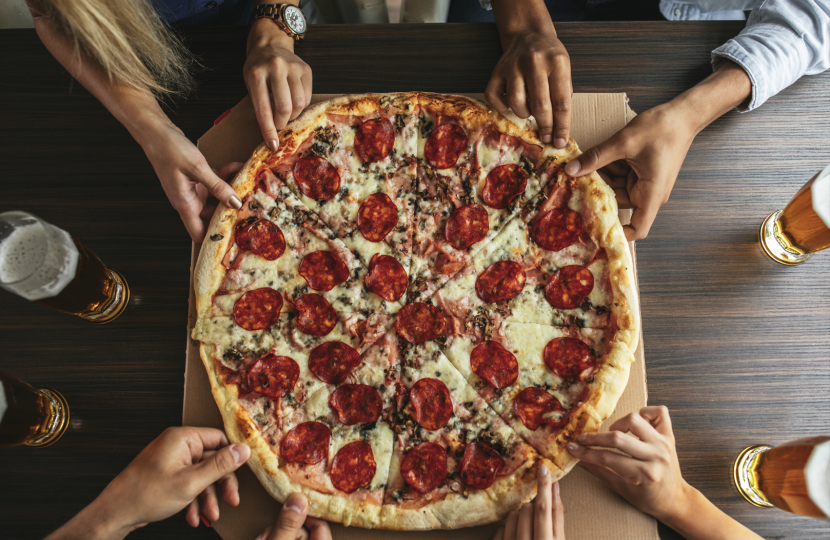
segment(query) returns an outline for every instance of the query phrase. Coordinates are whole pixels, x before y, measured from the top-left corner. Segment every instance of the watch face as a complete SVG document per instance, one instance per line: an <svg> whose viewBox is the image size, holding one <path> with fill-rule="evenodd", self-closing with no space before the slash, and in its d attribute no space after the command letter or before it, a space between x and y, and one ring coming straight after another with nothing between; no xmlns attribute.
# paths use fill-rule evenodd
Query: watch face
<svg viewBox="0 0 830 540"><path fill-rule="evenodd" d="M303 34L306 30L306 21L302 12L300 9L294 6L289 6L285 9L284 16L285 22L292 31L297 34Z"/></svg>

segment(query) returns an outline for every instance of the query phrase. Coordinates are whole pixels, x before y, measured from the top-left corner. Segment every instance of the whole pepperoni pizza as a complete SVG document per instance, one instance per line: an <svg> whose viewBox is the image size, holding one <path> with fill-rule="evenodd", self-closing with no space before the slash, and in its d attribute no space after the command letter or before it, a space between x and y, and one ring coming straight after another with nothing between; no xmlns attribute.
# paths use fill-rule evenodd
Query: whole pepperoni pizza
<svg viewBox="0 0 830 540"><path fill-rule="evenodd" d="M281 133L279 151L260 146L232 183L244 204L239 211L221 206L214 215L196 267L197 323L194 331L229 438L253 448L249 464L267 490L280 502L297 490L308 495L311 515L350 525L396 529L456 528L495 521L535 496L536 469L544 462L558 480L576 463L564 447L581 432L595 431L611 413L626 384L639 331L632 262L619 221L613 193L598 176L567 177L562 165L580 153L573 139L564 150L540 143L533 122L495 112L482 103L465 97L419 93L347 96L311 106Z"/></svg>

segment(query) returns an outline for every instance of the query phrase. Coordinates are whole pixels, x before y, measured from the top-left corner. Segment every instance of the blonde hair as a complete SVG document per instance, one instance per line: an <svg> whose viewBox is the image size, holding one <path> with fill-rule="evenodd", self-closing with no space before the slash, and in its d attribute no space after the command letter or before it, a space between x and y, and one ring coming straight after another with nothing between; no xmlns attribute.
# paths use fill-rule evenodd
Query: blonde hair
<svg viewBox="0 0 830 540"><path fill-rule="evenodd" d="M192 66L198 65L193 56L182 43L163 23L148 0L28 0L32 10L49 19L61 30L74 40L77 48L84 51L102 66L111 80L160 97L174 95L185 95L193 88L193 80L189 71Z"/></svg>

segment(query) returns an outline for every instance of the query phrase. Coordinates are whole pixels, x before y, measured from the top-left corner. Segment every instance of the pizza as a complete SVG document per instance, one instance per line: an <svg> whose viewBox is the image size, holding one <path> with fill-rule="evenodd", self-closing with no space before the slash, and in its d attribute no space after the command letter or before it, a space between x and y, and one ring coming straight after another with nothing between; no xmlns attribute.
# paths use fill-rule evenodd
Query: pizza
<svg viewBox="0 0 830 540"><path fill-rule="evenodd" d="M281 147L274 153L262 144L231 183L244 204L238 211L220 205L213 217L197 263L194 280L198 318L193 332L230 440L251 446L249 465L269 493L281 502L297 490L308 495L310 515L354 526L406 530L466 527L496 521L535 496L537 468L544 463L558 480L576 464L565 445L583 432L596 430L611 413L626 384L639 333L638 307L631 256L617 216L613 191L595 174L577 178L566 176L562 166L580 153L573 139L563 150L541 143L532 120L499 114L483 103L466 97L413 92L345 96L311 106L280 133Z"/></svg>

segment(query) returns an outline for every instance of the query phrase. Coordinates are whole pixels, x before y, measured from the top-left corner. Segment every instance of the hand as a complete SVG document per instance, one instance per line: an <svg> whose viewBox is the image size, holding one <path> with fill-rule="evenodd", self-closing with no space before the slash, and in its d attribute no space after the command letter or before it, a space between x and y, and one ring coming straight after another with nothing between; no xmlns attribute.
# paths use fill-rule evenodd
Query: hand
<svg viewBox="0 0 830 540"><path fill-rule="evenodd" d="M567 145L569 137L571 100L572 96L571 73L569 56L563 44L559 41L547 10L542 3L542 12L529 14L533 7L529 5L508 6L505 14L499 2L493 2L494 13L502 36L503 54L492 74L485 92L485 98L490 105L500 112L504 112L508 107L520 118L528 118L532 113L538 126L540 139L545 143L553 142L554 146L561 148ZM529 29L525 26L532 23L519 21L523 15L533 21L533 28ZM514 16L516 20L504 20Z"/></svg>
<svg viewBox="0 0 830 540"><path fill-rule="evenodd" d="M275 524L268 527L255 540L332 540L331 532L327 522L317 518L307 517L308 505L306 497L300 493L293 493L286 501L282 508Z"/></svg>
<svg viewBox="0 0 830 540"><path fill-rule="evenodd" d="M208 203L211 195L229 207L237 209L241 207L241 200L227 182L242 168L242 163L230 163L218 171L211 169L202 154L173 123L165 122L153 129L154 135L145 137L143 147L172 205L178 212L193 241L199 244L205 238L206 223L212 215L216 206Z"/></svg>
<svg viewBox="0 0 830 540"><path fill-rule="evenodd" d="M564 509L561 501L558 483L552 483L550 472L543 463L539 468L537 474L537 496L534 503L525 503L520 510L515 510L509 513L504 527L497 530L494 540L565 540L564 531Z"/></svg>
<svg viewBox="0 0 830 540"><path fill-rule="evenodd" d="M278 130L285 128L288 122L296 118L310 102L312 91L312 69L293 52L293 39L280 30L273 21L266 19L259 19L252 24L248 42L248 54L243 69L244 79L249 92L264 141L273 152L279 148Z"/></svg>
<svg viewBox="0 0 830 540"><path fill-rule="evenodd" d="M615 491L637 508L662 520L677 510L688 506L687 500L693 490L682 478L668 408L662 406L642 408L638 414L629 414L611 425L608 432L598 433L584 433L577 438L580 444L568 443L568 451L582 461L579 465L605 482ZM626 455L605 450L588 448L592 446L598 446L623 451ZM638 438L627 435L629 431Z"/></svg>

